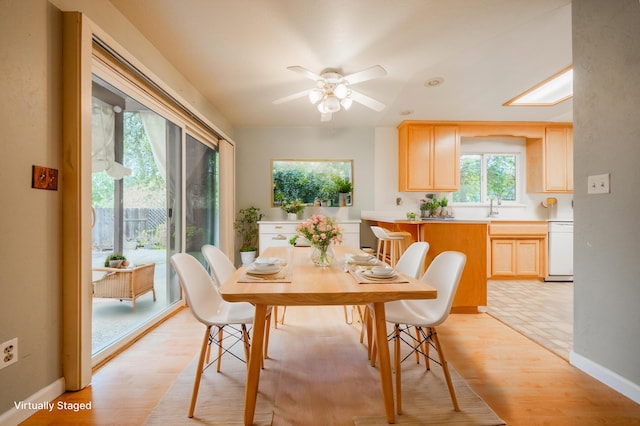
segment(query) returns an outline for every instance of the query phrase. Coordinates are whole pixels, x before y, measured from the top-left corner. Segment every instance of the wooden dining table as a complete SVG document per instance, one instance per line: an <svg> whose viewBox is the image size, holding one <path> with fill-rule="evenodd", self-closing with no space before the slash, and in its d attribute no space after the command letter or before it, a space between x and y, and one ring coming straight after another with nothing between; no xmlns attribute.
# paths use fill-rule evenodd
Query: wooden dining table
<svg viewBox="0 0 640 426"><path fill-rule="evenodd" d="M404 282L390 283L385 282L364 284L359 284L352 274L345 272L345 255L349 253L356 254L359 250L344 246L334 246L336 258L330 267L321 267L314 265L310 258L310 247L270 247L261 255L264 257L278 257L286 262L287 273L282 275L282 282L258 278L252 282L247 282L246 267L239 268L229 280L222 284L220 289L223 299L232 302L248 302L255 305L255 313L245 389L244 424L252 426L255 412L260 376L267 306L290 306L355 305L373 304L375 335L379 359L379 367L385 414L388 423L395 423L395 416L390 355L386 339L387 335L384 302L405 299L432 299L437 297L437 291L429 285L410 277L402 276Z"/></svg>

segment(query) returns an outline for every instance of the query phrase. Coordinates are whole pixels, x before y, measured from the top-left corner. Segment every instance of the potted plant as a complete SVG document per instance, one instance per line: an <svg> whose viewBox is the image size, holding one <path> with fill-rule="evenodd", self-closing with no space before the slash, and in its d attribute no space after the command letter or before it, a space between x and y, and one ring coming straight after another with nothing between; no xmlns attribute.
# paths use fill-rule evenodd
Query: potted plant
<svg viewBox="0 0 640 426"><path fill-rule="evenodd" d="M299 219L300 213L304 210L305 206L301 200L297 199L292 201L283 201L281 205L281 209L287 213L289 220L295 220Z"/></svg>
<svg viewBox="0 0 640 426"><path fill-rule="evenodd" d="M334 181L338 194L339 206L347 206L350 195L353 189L353 185L349 179L341 176L335 176Z"/></svg>
<svg viewBox="0 0 640 426"><path fill-rule="evenodd" d="M125 256L119 253L114 253L106 257L106 259L104 265L105 267L116 268L120 268L126 260Z"/></svg>
<svg viewBox="0 0 640 426"><path fill-rule="evenodd" d="M420 205L421 217L436 217L438 210L441 206L440 201L436 195L432 194L427 194L425 198L420 200Z"/></svg>
<svg viewBox="0 0 640 426"><path fill-rule="evenodd" d="M257 207L252 206L245 209L240 209L234 223L234 228L241 241L240 252L243 266L252 263L255 258L257 250L258 232L259 230L257 222L262 219L263 215Z"/></svg>

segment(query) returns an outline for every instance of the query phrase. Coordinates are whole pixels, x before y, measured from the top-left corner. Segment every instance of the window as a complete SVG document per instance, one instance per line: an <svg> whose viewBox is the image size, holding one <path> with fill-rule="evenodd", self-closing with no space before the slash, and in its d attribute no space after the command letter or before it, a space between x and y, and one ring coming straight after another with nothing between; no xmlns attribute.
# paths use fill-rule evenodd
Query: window
<svg viewBox="0 0 640 426"><path fill-rule="evenodd" d="M287 201L299 200L308 205L312 205L317 200L339 204L339 193L349 193L344 205L352 205L353 191L353 160L307 160L273 159L272 164L272 206L278 206Z"/></svg>
<svg viewBox="0 0 640 426"><path fill-rule="evenodd" d="M486 203L492 198L508 202L519 202L518 189L518 174L519 155L514 153L502 154L495 153L472 154L461 154L460 161L460 188L458 192L453 193L453 201L460 203Z"/></svg>

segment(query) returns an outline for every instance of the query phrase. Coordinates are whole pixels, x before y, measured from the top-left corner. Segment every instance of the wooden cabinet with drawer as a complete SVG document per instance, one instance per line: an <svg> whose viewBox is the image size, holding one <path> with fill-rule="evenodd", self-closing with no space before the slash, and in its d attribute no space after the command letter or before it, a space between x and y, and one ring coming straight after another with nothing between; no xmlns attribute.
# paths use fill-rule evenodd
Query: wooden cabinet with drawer
<svg viewBox="0 0 640 426"><path fill-rule="evenodd" d="M494 277L527 278L543 278L546 273L546 242L548 230L547 222L540 221L501 221L491 223L489 227L490 249L490 265L489 276Z"/></svg>

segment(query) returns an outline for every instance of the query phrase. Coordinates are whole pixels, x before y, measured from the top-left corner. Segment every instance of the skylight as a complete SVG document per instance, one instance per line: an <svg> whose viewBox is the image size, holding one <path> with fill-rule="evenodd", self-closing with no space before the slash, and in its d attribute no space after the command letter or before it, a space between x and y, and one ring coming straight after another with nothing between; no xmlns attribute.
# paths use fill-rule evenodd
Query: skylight
<svg viewBox="0 0 640 426"><path fill-rule="evenodd" d="M531 88L502 105L504 106L553 106L573 96L573 68L570 66Z"/></svg>

